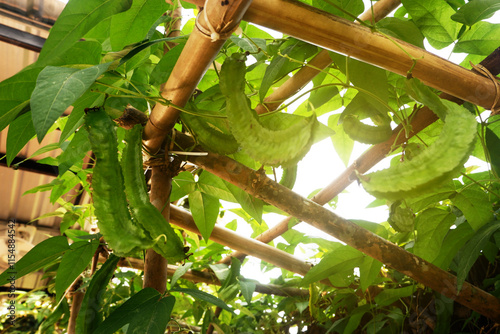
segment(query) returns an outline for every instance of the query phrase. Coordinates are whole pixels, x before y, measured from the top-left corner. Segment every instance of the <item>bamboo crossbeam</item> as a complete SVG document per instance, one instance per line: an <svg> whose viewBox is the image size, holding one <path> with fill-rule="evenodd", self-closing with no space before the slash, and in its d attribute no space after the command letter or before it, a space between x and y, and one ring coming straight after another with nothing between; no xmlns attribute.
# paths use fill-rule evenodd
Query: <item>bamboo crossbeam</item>
<svg viewBox="0 0 500 334"><path fill-rule="evenodd" d="M227 157L212 153L205 156L185 156L184 158L225 180L237 186L246 192L302 220L373 258L398 271L453 300L495 321L500 321L500 300L488 293L465 281L461 290L457 291L457 277L444 270L365 229L339 216L318 204L299 195L267 177L264 173L255 171ZM193 146L192 138L179 133L176 137L181 146Z"/></svg>
<svg viewBox="0 0 500 334"><path fill-rule="evenodd" d="M256 292L264 294L269 294L283 296L296 296L307 297L309 294L308 290L292 287L286 287L274 284L266 284L256 283ZM211 285L221 285L221 282L217 279L213 273L189 269L182 277L182 278L195 283L203 283ZM142 260L133 258L124 258L119 261L118 265L121 267L126 267L144 271L144 264ZM168 265L167 270L168 276L171 277L179 267L174 265ZM105 258L101 257L99 261L104 262Z"/></svg>
<svg viewBox="0 0 500 334"><path fill-rule="evenodd" d="M177 106L183 107L190 98L199 82L219 52L232 30L238 26L243 14L250 4L252 0L238 0L232 1L227 5L221 6L220 0L207 0L205 9L197 19L197 23L186 44L171 74L161 92L162 97ZM162 143L173 128L178 118L180 112L176 108L157 103L153 109L145 128L143 138L146 149L154 155L162 147Z"/></svg>
<svg viewBox="0 0 500 334"><path fill-rule="evenodd" d="M297 93L318 74L332 63L332 60L327 50L322 50L308 62L307 66L303 67L273 92L264 99L264 103L257 105L255 109L258 114L262 114L267 112L276 110L281 104L283 102ZM401 4L401 0L380 0L361 15L359 16L359 20L377 22L387 15Z"/></svg>
<svg viewBox="0 0 500 334"><path fill-rule="evenodd" d="M304 276L312 266L290 254L250 238L239 235L233 231L223 227L215 225L210 237L210 240L235 250L238 250L284 269ZM201 235L190 213L187 212L174 205L170 205L170 222L175 225L195 233Z"/></svg>
<svg viewBox="0 0 500 334"><path fill-rule="evenodd" d="M462 67L431 53L403 41L372 31L368 28L333 15L295 0L253 0L252 4L245 13L244 20L281 32L285 34L335 52L341 53L400 75L406 76L411 69L412 76L419 79L429 86L437 89L450 95L488 109L494 109L500 106L500 100L494 105L497 92L495 84L491 79ZM200 0L187 0L193 3L199 4ZM303 28L307 23L307 29Z"/></svg>

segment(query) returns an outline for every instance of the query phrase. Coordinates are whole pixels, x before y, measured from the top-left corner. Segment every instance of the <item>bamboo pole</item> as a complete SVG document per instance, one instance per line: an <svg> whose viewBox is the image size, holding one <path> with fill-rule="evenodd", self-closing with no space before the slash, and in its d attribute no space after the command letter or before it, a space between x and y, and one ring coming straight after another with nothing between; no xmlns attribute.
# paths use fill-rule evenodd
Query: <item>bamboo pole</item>
<svg viewBox="0 0 500 334"><path fill-rule="evenodd" d="M167 261L164 257L157 253L152 249L148 249L146 252L144 268L144 275L143 288L152 287L162 294L166 292L167 274ZM169 202L171 187L171 174L167 173L164 166L157 166L152 168L151 188L150 197L151 203L160 211L168 223L170 216L169 206L164 206L164 204Z"/></svg>
<svg viewBox="0 0 500 334"><path fill-rule="evenodd" d="M322 50L314 57L311 60L307 65L302 68L284 83L268 96L264 99L264 103L257 105L255 109L258 114L262 114L267 112L276 110L283 102L297 93L318 74L332 63L332 61L327 50ZM359 20L376 22L382 19L401 4L401 0L380 0L361 15L359 16Z"/></svg>
<svg viewBox="0 0 500 334"><path fill-rule="evenodd" d="M398 271L453 300L495 321L500 321L500 303L499 299L465 281L462 290L457 291L457 278L453 275L367 230L339 216L316 203L301 196L267 177L264 173L255 171L227 157L209 152L207 156L185 156L186 159L225 180L237 186L252 195L302 220L373 258ZM176 137L181 146L192 146L192 138L182 134L177 134ZM264 245L256 241L257 244Z"/></svg>
<svg viewBox="0 0 500 334"><path fill-rule="evenodd" d="M292 296L307 297L309 294L308 290L292 287L286 287L274 284L266 284L256 283L256 287L255 291L259 293L283 296ZM211 285L221 285L221 282L217 279L213 273L202 271L189 269L181 278L197 283L203 283ZM121 267L126 267L144 271L144 265L142 260L134 258L124 258L119 261L118 265ZM170 277L174 274L179 267L174 265L167 265L167 272ZM104 262L105 260L102 256L99 261Z"/></svg>
<svg viewBox="0 0 500 334"><path fill-rule="evenodd" d="M290 254L263 243L257 241L253 239L241 236L233 231L216 224L210 237L210 240L233 249L238 250L258 258L264 261L300 275L305 275L312 266L297 258ZM201 235L195 223L191 214L173 205L170 205L170 219L171 223L197 234Z"/></svg>
<svg viewBox="0 0 500 334"><path fill-rule="evenodd" d="M244 16L244 20L281 32L285 34L335 52L341 53L400 75L406 76L410 70L414 77L419 79L429 86L456 97L480 106L486 109L493 109L500 106L500 100L494 105L497 92L496 85L490 78L466 69L431 53L403 41L372 31L368 28L330 14L295 0L254 0ZM200 0L188 0L198 4ZM306 22L308 29L303 29Z"/></svg>
<svg viewBox="0 0 500 334"><path fill-rule="evenodd" d="M184 106L191 96L199 82L218 53L233 29L237 28L242 17L251 2L242 0L231 1L228 5L221 5L220 0L207 0L204 10L200 14L196 21L196 26L189 38L168 80L164 86L161 95L167 100L178 106ZM179 116L179 111L171 106L167 106L157 103L153 109L145 128L143 138L146 149L152 154L157 153L162 146L163 141L173 128Z"/></svg>

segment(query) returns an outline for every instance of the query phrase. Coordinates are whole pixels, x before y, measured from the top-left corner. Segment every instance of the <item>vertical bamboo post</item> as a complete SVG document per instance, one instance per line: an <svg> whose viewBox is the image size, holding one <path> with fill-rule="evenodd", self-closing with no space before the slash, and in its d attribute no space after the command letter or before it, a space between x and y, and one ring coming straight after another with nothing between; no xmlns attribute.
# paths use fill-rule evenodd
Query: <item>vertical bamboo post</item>
<svg viewBox="0 0 500 334"><path fill-rule="evenodd" d="M188 101L202 77L217 55L219 51L233 30L238 27L241 18L251 2L240 0L232 1L227 5L222 5L220 0L208 0L196 21L196 25L187 42L171 74L161 93L163 97L174 105L183 107ZM174 126L179 116L179 111L173 106L167 106L157 103L154 108L145 128L143 137L145 145L149 152L156 153L161 147L163 142Z"/></svg>

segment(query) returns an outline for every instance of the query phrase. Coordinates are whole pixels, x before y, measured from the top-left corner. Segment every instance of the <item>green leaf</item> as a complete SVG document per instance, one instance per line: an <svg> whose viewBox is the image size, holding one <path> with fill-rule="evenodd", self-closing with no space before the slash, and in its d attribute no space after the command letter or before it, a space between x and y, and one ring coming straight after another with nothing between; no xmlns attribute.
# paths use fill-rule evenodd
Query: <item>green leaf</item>
<svg viewBox="0 0 500 334"><path fill-rule="evenodd" d="M464 5L454 14L451 17L452 20L471 26L477 22L488 18L492 16L496 11L500 10L500 3L496 0L483 0L477 1L471 1Z"/></svg>
<svg viewBox="0 0 500 334"><path fill-rule="evenodd" d="M468 223L462 223L454 229L450 229L441 245L441 249L433 264L443 269L447 269L453 259L457 253L474 234L475 232Z"/></svg>
<svg viewBox="0 0 500 334"><path fill-rule="evenodd" d="M76 334L92 334L98 327L102 320L102 305L106 289L114 273L120 257L111 254L107 260L94 275L88 287L81 305L81 307L76 320Z"/></svg>
<svg viewBox="0 0 500 334"><path fill-rule="evenodd" d="M364 89L372 93L377 97L384 102L387 102L389 94L387 89L389 89L386 71L378 67L350 58L348 60L348 70L349 80L356 86ZM389 111L378 100L367 94L360 92L358 95L362 94L363 98L371 104L370 107L386 113Z"/></svg>
<svg viewBox="0 0 500 334"><path fill-rule="evenodd" d="M0 285L3 285L14 279L18 279L30 273L37 271L42 268L51 263L69 249L69 246L66 237L62 236L57 236L45 240L39 243L35 246L12 266L4 271L0 276Z"/></svg>
<svg viewBox="0 0 500 334"><path fill-rule="evenodd" d="M168 79L186 43L181 43L171 49L164 55L162 57L151 73L150 78L150 83L153 85L159 85L165 83Z"/></svg>
<svg viewBox="0 0 500 334"><path fill-rule="evenodd" d="M100 22L113 15L129 9L132 4L132 0L87 0L85 1L71 0L67 4L52 28L51 32L42 49L38 59L38 64L46 64L51 62L51 60L67 50L95 26Z"/></svg>
<svg viewBox="0 0 500 334"><path fill-rule="evenodd" d="M201 234L206 241L208 241L211 233L215 225L218 216L220 204L218 199L214 197L197 190L190 193L188 197L189 198L190 208L193 218Z"/></svg>
<svg viewBox="0 0 500 334"><path fill-rule="evenodd" d="M77 163L80 163L88 152L91 150L90 143L88 139L88 133L83 126L79 131L77 131L69 144L62 154L58 156L57 161L58 159L59 175L61 176L71 167Z"/></svg>
<svg viewBox="0 0 500 334"><path fill-rule="evenodd" d="M468 187L460 191L454 196L450 197L453 204L460 209L473 229L477 231L479 229L484 225L493 219L493 213L488 194L483 191L479 186L475 186L471 187Z"/></svg>
<svg viewBox="0 0 500 334"><path fill-rule="evenodd" d="M354 146L354 142L345 132L342 126L338 123L340 118L341 114L332 114L328 119L328 126L336 132L331 138L334 147L336 152L346 167L348 166L351 154Z"/></svg>
<svg viewBox="0 0 500 334"><path fill-rule="evenodd" d="M29 110L29 102L33 91L36 85L36 79L43 68L31 68L20 72L9 78L1 82L0 83L0 131L2 130L14 120L22 111Z"/></svg>
<svg viewBox="0 0 500 334"><path fill-rule="evenodd" d="M70 247L70 250L65 253L59 266L57 272L57 277L55 285L56 295L56 301L60 300L66 290L81 273L83 272L90 262L96 251L99 244L99 240L95 240L91 242L83 241L73 243Z"/></svg>
<svg viewBox="0 0 500 334"><path fill-rule="evenodd" d="M405 287L396 289L385 289L379 294L375 297L375 301L378 305L382 306L386 306L391 304L395 302L401 298L410 296L415 291L416 287L417 286L409 286Z"/></svg>
<svg viewBox="0 0 500 334"><path fill-rule="evenodd" d="M466 31L460 38L458 42L454 47L453 52L458 52L482 55L488 55L494 51L500 44L500 24L494 24L486 22L480 22L473 25L470 30Z"/></svg>
<svg viewBox="0 0 500 334"><path fill-rule="evenodd" d="M245 299L245 300L249 305L251 302L253 293L255 292L256 287L256 283L252 281L246 280L240 280L239 283L242 294Z"/></svg>
<svg viewBox="0 0 500 334"><path fill-rule="evenodd" d="M32 117L39 143L43 138L48 130L57 119L74 102L91 86L100 75L106 71L111 63L106 63L79 70L71 68L47 66L40 74L37 79L37 84L33 92L31 99Z"/></svg>
<svg viewBox="0 0 500 334"><path fill-rule="evenodd" d="M202 300L208 302L225 310L229 312L233 313L233 310L225 303L220 299L214 296L203 291L198 290L194 289L179 288L175 288L170 290L170 292L179 292L184 293L190 295L196 299Z"/></svg>
<svg viewBox="0 0 500 334"><path fill-rule="evenodd" d="M429 108L437 115L444 120L448 111L448 109L443 100L440 99L438 95L433 92L430 88L425 85L419 80L415 78L412 78L405 81L405 86L407 94L413 99L419 103L423 104Z"/></svg>
<svg viewBox="0 0 500 334"><path fill-rule="evenodd" d="M186 263L183 265L178 267L172 276L171 281L171 287L175 286L176 283L179 278L181 277L192 267L193 263L191 261L190 263Z"/></svg>
<svg viewBox="0 0 500 334"><path fill-rule="evenodd" d="M266 45L266 40L261 38L241 38L233 35L229 38L233 43L245 51L247 51L251 53L257 53L259 52L259 48L262 50L266 50L267 46Z"/></svg>
<svg viewBox="0 0 500 334"><path fill-rule="evenodd" d="M485 134L486 148L489 154L490 160L491 165L497 176L500 175L500 150L497 149L500 147L500 138L498 134L491 130L489 126L486 129ZM500 126L498 129L500 130Z"/></svg>
<svg viewBox="0 0 500 334"><path fill-rule="evenodd" d="M127 332L133 333L164 334L166 331L168 323L170 320L170 316L175 303L175 296L168 296L158 300L154 303L150 303L145 305L137 316L131 319Z"/></svg>
<svg viewBox="0 0 500 334"><path fill-rule="evenodd" d="M383 263L368 256L365 256L362 263L359 267L360 273L360 284L363 291L365 290L375 281L379 274Z"/></svg>
<svg viewBox="0 0 500 334"><path fill-rule="evenodd" d="M455 221L455 216L453 213L437 208L431 208L424 211L418 215L415 221L415 225L417 233L417 237L413 249L415 255L419 256L428 261L433 262L439 254L443 241L449 229Z"/></svg>
<svg viewBox="0 0 500 334"><path fill-rule="evenodd" d="M403 18L387 17L377 22L376 26L379 31L388 35L402 40L419 47L425 49L423 41L424 37L418 28L413 21Z"/></svg>
<svg viewBox="0 0 500 334"><path fill-rule="evenodd" d="M262 216L264 203L263 201L252 196L243 190L228 182L223 181L227 188L241 206L244 211L245 211L259 223L262 223Z"/></svg>
<svg viewBox="0 0 500 334"><path fill-rule="evenodd" d="M359 251L349 246L340 245L334 250L329 252L321 259L320 263L316 265L307 272L300 285L307 285L326 278L335 274L352 270L363 262L364 255Z"/></svg>
<svg viewBox="0 0 500 334"><path fill-rule="evenodd" d="M50 333L54 333L55 324L59 321L64 314L69 315L69 307L68 303L66 299L63 299L52 312L41 324L37 332L38 333L43 334Z"/></svg>
<svg viewBox="0 0 500 334"><path fill-rule="evenodd" d="M363 12L364 8L363 0L331 0L327 1L321 0L312 0L312 6L316 7L332 14L338 16L342 17L348 20L352 21Z"/></svg>
<svg viewBox="0 0 500 334"><path fill-rule="evenodd" d="M215 197L225 201L232 202L237 202L237 200L228 188L223 180L216 176L206 171L203 171L200 176L197 184L202 192L209 194Z"/></svg>
<svg viewBox="0 0 500 334"><path fill-rule="evenodd" d="M126 11L115 15L111 18L110 39L111 46L113 51L121 50L124 46L144 40L149 30L155 21L167 10L168 6L166 2L162 0L134 0L132 6Z"/></svg>
<svg viewBox="0 0 500 334"><path fill-rule="evenodd" d="M491 237L500 227L500 221L493 221L480 228L477 232L467 243L460 251L460 256L458 265L457 276L457 290L460 291L463 284L470 270L474 264L481 253L481 251L486 245Z"/></svg>
<svg viewBox="0 0 500 334"><path fill-rule="evenodd" d="M176 201L190 193L196 189L196 183L193 176L190 172L185 171L180 173L174 178L172 180L172 189L170 199L172 201Z"/></svg>
<svg viewBox="0 0 500 334"><path fill-rule="evenodd" d="M134 333L164 333L172 310L175 303L175 297L169 296L163 298L159 292L152 288L145 288L134 295L119 307L113 311L97 329L92 334L105 334L118 332L121 328L127 324L131 324L128 329L129 331L133 328L137 328L137 332L131 331ZM157 320L157 328L153 329L151 327L146 330L144 329L140 330L137 325L143 322L151 326ZM151 332L149 330L154 330Z"/></svg>
<svg viewBox="0 0 500 334"><path fill-rule="evenodd" d="M65 52L58 54L54 58L47 61L47 65L60 66L64 66L76 64L86 64L95 65L99 64L102 57L102 45L98 41L92 40L80 40L74 44Z"/></svg>
<svg viewBox="0 0 500 334"><path fill-rule="evenodd" d="M451 6L444 1L428 0L401 0L402 3L410 15L412 19L432 46L437 49L441 49L449 45L455 41L461 27L460 23L451 21L450 18L455 12Z"/></svg>
<svg viewBox="0 0 500 334"><path fill-rule="evenodd" d="M31 118L31 112L26 112L28 113L23 114L14 120L9 126L7 138L7 150L6 154L7 160L7 164L9 167L11 163L17 155L28 142L35 136L35 132Z"/></svg>

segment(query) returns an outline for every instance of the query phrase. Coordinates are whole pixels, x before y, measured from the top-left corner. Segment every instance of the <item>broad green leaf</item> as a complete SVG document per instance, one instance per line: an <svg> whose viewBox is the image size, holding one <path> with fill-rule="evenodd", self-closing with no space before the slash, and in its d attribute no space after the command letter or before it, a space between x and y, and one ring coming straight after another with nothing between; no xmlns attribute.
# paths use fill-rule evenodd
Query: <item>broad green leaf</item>
<svg viewBox="0 0 500 334"><path fill-rule="evenodd" d="M15 265L3 272L0 276L0 286L5 284L13 279L18 279L32 272L34 272L42 268L51 263L66 252L69 248L69 247L66 237L62 236L57 236L45 240L39 243L35 246L25 255L15 263Z"/></svg>
<svg viewBox="0 0 500 334"><path fill-rule="evenodd" d="M215 225L218 216L220 203L218 199L214 197L197 190L190 193L188 197L189 198L190 208L193 218L201 234L206 241L208 241L211 233Z"/></svg>
<svg viewBox="0 0 500 334"><path fill-rule="evenodd" d="M166 2L162 0L134 0L131 7L126 11L115 15L111 18L110 39L112 50L116 51L121 50L124 46L144 40L153 23L167 10L168 6Z"/></svg>
<svg viewBox="0 0 500 334"><path fill-rule="evenodd" d="M243 190L228 182L224 180L224 183L230 192L241 206L244 211L245 211L258 222L262 224L262 219L263 207L264 203L263 201L252 196Z"/></svg>
<svg viewBox="0 0 500 334"><path fill-rule="evenodd" d="M474 264L481 253L481 250L485 247L489 240L492 236L500 227L500 221L493 221L480 228L477 232L467 243L460 251L457 274L457 290L460 291L463 284L470 270Z"/></svg>
<svg viewBox="0 0 500 334"><path fill-rule="evenodd" d="M55 285L56 295L56 301L60 300L66 290L73 282L85 269L89 264L99 245L99 240L95 240L91 242L83 241L76 242L71 245L69 250L64 254L57 271L57 277Z"/></svg>
<svg viewBox="0 0 500 334"><path fill-rule="evenodd" d="M491 165L497 176L500 175L500 150L498 149L500 146L500 139L498 134L497 134L488 127L487 126L485 134L486 147L489 154L490 160Z"/></svg>
<svg viewBox="0 0 500 334"><path fill-rule="evenodd" d="M381 262L368 256L365 256L362 263L359 267L360 273L360 281L361 289L364 291L372 284L379 275L382 264Z"/></svg>
<svg viewBox="0 0 500 334"><path fill-rule="evenodd" d="M51 60L67 50L95 26L100 22L113 15L129 9L132 4L132 0L87 0L85 1L71 0L67 4L52 28L51 32L42 49L38 59L38 64L43 64L50 63Z"/></svg>
<svg viewBox="0 0 500 334"><path fill-rule="evenodd" d="M58 158L59 175L63 175L66 171L74 165L82 162L86 154L91 150L90 143L88 139L88 133L83 126L79 131L77 131L69 144L63 152Z"/></svg>
<svg viewBox="0 0 500 334"><path fill-rule="evenodd" d="M500 10L500 3L496 0L478 0L474 1L471 1L464 5L454 14L451 17L452 20L471 26L477 22L488 18L492 16L496 11Z"/></svg>
<svg viewBox="0 0 500 334"><path fill-rule="evenodd" d="M457 253L474 234L475 232L468 223L462 223L454 229L450 229L441 245L441 249L433 264L443 269L447 269L453 259Z"/></svg>
<svg viewBox="0 0 500 334"><path fill-rule="evenodd" d="M245 300L249 305L251 302L253 293L255 292L256 287L256 283L252 281L246 280L239 280L239 283L242 294L245 299Z"/></svg>
<svg viewBox="0 0 500 334"><path fill-rule="evenodd" d="M386 306L391 304L395 302L401 298L410 296L416 290L416 286L408 286L406 287L394 289L385 289L379 294L375 297L375 301L378 305L382 306Z"/></svg>
<svg viewBox="0 0 500 334"><path fill-rule="evenodd" d="M307 43L293 39L290 39L281 46L281 55L276 55L272 60L268 67L267 67L259 89L259 98L261 102L267 94L272 85L278 80L298 67L297 63L293 62L282 56L283 55L287 55L299 62L304 61L307 57L311 56L316 52L317 48Z"/></svg>
<svg viewBox="0 0 500 334"><path fill-rule="evenodd" d="M327 1L321 0L312 0L312 6L316 7L337 16L339 16L351 21L352 21L361 14L364 10L364 5L362 0L331 0Z"/></svg>
<svg viewBox="0 0 500 334"><path fill-rule="evenodd" d="M500 24L494 24L486 22L480 22L473 25L470 30L466 31L460 38L458 42L454 47L453 52L458 52L482 55L488 55L494 51L500 44Z"/></svg>
<svg viewBox="0 0 500 334"><path fill-rule="evenodd" d="M383 102L387 102L389 93L388 92L389 87L388 84L386 71L378 67L350 58L348 60L348 71L349 79L354 85L363 89L375 95L377 99L370 95L361 92L356 95L361 95L370 103L372 108L376 108L378 110L388 112L388 111L378 100L382 100Z"/></svg>
<svg viewBox="0 0 500 334"><path fill-rule="evenodd" d="M444 100L440 99L438 95L433 92L430 88L426 86L419 80L415 78L412 78L405 81L406 89L407 94L413 99L418 102L428 107L437 115L444 120L448 111L447 107Z"/></svg>
<svg viewBox="0 0 500 334"><path fill-rule="evenodd" d="M402 0L401 2L411 16L411 18L420 29L423 34L434 48L441 49L449 45L455 41L461 27L460 23L454 22L450 20L450 16L454 14L455 12L449 4L444 1L428 0Z"/></svg>
<svg viewBox="0 0 500 334"><path fill-rule="evenodd" d="M208 194L225 201L232 202L237 202L237 200L229 190L226 185L224 181L218 177L206 171L203 171L200 176L197 184L202 192Z"/></svg>
<svg viewBox="0 0 500 334"><path fill-rule="evenodd" d="M455 221L455 215L451 212L436 208L430 208L419 214L415 221L415 226L417 233L417 237L413 249L415 255L419 256L428 261L433 262L439 254L442 243L449 229Z"/></svg>
<svg viewBox="0 0 500 334"><path fill-rule="evenodd" d="M17 155L28 142L35 136L35 132L31 118L31 114L32 113L28 112L21 115L14 120L9 126L7 138L7 163L8 167Z"/></svg>
<svg viewBox="0 0 500 334"><path fill-rule="evenodd" d="M348 166L351 154L354 146L354 142L344 131L342 126L338 124L341 114L332 114L328 119L328 126L336 132L331 138L335 150L346 167Z"/></svg>
<svg viewBox="0 0 500 334"><path fill-rule="evenodd" d="M159 85L165 83L168 79L186 43L181 43L168 51L160 60L151 73L150 77L150 81L152 85Z"/></svg>
<svg viewBox="0 0 500 334"><path fill-rule="evenodd" d="M40 142L54 122L61 116L66 109L82 95L109 66L109 62L80 70L71 68L47 66L40 74L37 79L37 84L33 92L31 99L32 118L39 143Z"/></svg>
<svg viewBox="0 0 500 334"><path fill-rule="evenodd" d="M405 18L387 17L377 22L376 26L379 31L388 35L410 43L423 49L425 48L423 43L424 37L414 22Z"/></svg>
<svg viewBox="0 0 500 334"><path fill-rule="evenodd" d="M179 288L175 288L170 290L170 292L179 292L190 295L196 299L199 299L208 302L225 310L229 312L233 313L233 310L225 303L220 299L214 296L203 291L198 290L194 289Z"/></svg>
<svg viewBox="0 0 500 334"><path fill-rule="evenodd" d="M165 319L156 319L162 323L170 319L170 315L176 299L172 296L168 296L163 299L159 292L152 288L145 288L134 295L119 307L113 311L93 333L94 334L104 334L117 332L125 325L133 322L134 324L138 321L148 321L144 318L150 316L144 313L154 313L155 308L158 307L158 311L163 311L162 317ZM139 331L136 333L151 333L147 331ZM165 329L164 330L160 333L164 333Z"/></svg>
<svg viewBox="0 0 500 334"><path fill-rule="evenodd" d="M111 254L110 256L97 272L93 276L84 296L76 321L76 334L93 334L102 321L102 308L105 292L110 281L114 273L120 257Z"/></svg>
<svg viewBox="0 0 500 334"><path fill-rule="evenodd" d="M327 253L322 259L319 264L316 265L307 272L300 284L305 285L321 280L338 273L343 273L352 270L363 262L364 255L359 251L349 246L342 245L336 249Z"/></svg>
<svg viewBox="0 0 500 334"><path fill-rule="evenodd" d="M230 39L233 43L245 51L247 51L253 53L258 53L259 49L264 50L266 50L266 40L261 38L242 38L235 36L231 36Z"/></svg>
<svg viewBox="0 0 500 334"><path fill-rule="evenodd" d="M132 318L128 327L127 333L139 333L164 334L166 331L168 323L170 320L170 315L173 309L175 302L175 296L167 296L158 300L153 303L146 304L137 315L136 317Z"/></svg>
<svg viewBox="0 0 500 334"><path fill-rule="evenodd" d="M315 89L311 92L308 101L308 105L310 110L315 110L319 108L326 103L335 97L339 92L339 88L334 85L328 85L334 83L338 83L337 78L336 78L325 73L320 73L312 80ZM323 85L325 87L319 87Z"/></svg>
<svg viewBox="0 0 500 334"><path fill-rule="evenodd" d="M80 178L71 171L66 171L63 175L59 176L60 177L54 180L60 182L55 182L51 194L49 198L50 202L54 204L61 197L80 183Z"/></svg>
<svg viewBox="0 0 500 334"><path fill-rule="evenodd" d="M170 284L171 284L171 287L175 286L176 283L179 278L181 277L192 267L193 263L191 262L187 263L186 263L181 266L178 267L172 276Z"/></svg>
<svg viewBox="0 0 500 334"><path fill-rule="evenodd" d="M84 120L84 112L85 108L90 108L102 105L105 99L105 95L94 92L88 91L86 93L73 103L73 108L69 116L65 126L62 132L59 141L60 145L65 141L83 124Z"/></svg>
<svg viewBox="0 0 500 334"><path fill-rule="evenodd" d="M451 200L454 205L460 209L473 229L477 231L479 229L484 225L493 219L493 213L488 194L483 191L479 186L474 186L465 188L457 193L456 195L451 197Z"/></svg>
<svg viewBox="0 0 500 334"><path fill-rule="evenodd" d="M369 305L363 305L359 307L358 307L351 312L350 311L349 318L349 319L345 328L342 332L344 334L350 334L354 332L358 327L364 314L369 311L371 306Z"/></svg>
<svg viewBox="0 0 500 334"><path fill-rule="evenodd" d="M55 55L55 58L47 60L47 65L58 66L78 64L85 64L96 65L100 63L102 56L102 45L98 41L92 40L79 40L69 48L66 52L59 54Z"/></svg>
<svg viewBox="0 0 500 334"><path fill-rule="evenodd" d="M38 329L37 334L50 334L54 333L55 324L60 320L63 315L69 315L69 311L70 312L68 303L66 299L63 299L52 312L40 325Z"/></svg>
<svg viewBox="0 0 500 334"><path fill-rule="evenodd" d="M36 79L43 68L32 68L20 72L9 78L1 82L0 83L0 132L8 125L23 111L29 111L29 104L32 93L36 85Z"/></svg>

